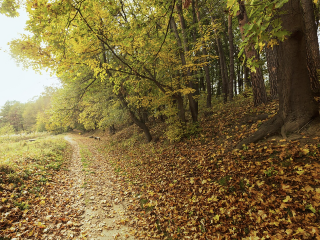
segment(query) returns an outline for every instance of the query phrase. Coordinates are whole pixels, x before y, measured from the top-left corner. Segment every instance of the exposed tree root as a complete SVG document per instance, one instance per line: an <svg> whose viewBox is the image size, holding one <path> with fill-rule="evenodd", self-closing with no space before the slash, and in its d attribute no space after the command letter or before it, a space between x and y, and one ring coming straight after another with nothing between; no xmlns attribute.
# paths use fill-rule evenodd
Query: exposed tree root
<svg viewBox="0 0 320 240"><path fill-rule="evenodd" d="M253 135L248 137L237 144L236 149L241 149L243 145L247 145L251 143L254 143L270 135L277 133L281 133L282 137L287 140L289 140L288 139L286 134L292 132L297 131L301 131L301 129L305 127L312 121L316 119L320 120L319 116L317 114L316 116L299 121L294 121L290 122L288 121L284 122L278 113L277 115L272 118L261 125L261 126Z"/></svg>
<svg viewBox="0 0 320 240"><path fill-rule="evenodd" d="M240 149L243 145L247 145L250 143L254 143L271 134L273 134L279 132L280 132L281 128L284 124L284 123L282 119L279 115L277 115L272 118L261 125L259 129L251 136L243 140L237 144L236 149Z"/></svg>

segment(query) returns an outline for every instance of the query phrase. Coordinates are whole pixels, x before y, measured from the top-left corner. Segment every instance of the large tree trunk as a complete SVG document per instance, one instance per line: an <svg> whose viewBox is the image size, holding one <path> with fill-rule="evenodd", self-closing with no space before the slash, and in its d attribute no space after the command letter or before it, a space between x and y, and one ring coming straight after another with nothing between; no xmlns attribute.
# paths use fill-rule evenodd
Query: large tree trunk
<svg viewBox="0 0 320 240"><path fill-rule="evenodd" d="M266 52L267 66L269 75L270 91L270 95L271 99L276 99L278 96L278 72L277 74L278 68L278 57L277 52L278 46L274 45L273 47L266 48Z"/></svg>
<svg viewBox="0 0 320 240"><path fill-rule="evenodd" d="M229 14L228 17L228 27L229 45L229 53L230 69L230 73L228 87L228 91L229 101L232 101L233 97L233 85L235 73L234 70L234 48L233 41L232 22L232 15Z"/></svg>
<svg viewBox="0 0 320 240"><path fill-rule="evenodd" d="M263 78L261 67L260 67L255 70L257 71L252 71L250 72L252 88L253 88L254 105L256 106L267 102L267 96ZM246 37L244 31L244 26L249 23L245 7L244 2L239 0L239 10L237 14L237 15L239 22L239 26L241 34L243 41ZM254 48L254 44L253 43L246 45L245 51L246 57L247 59L251 59L258 60L259 56L257 52Z"/></svg>
<svg viewBox="0 0 320 240"><path fill-rule="evenodd" d="M313 5L313 1L311 0L301 0L301 5L303 10L305 27L306 32L307 52L308 68L310 76L311 85L312 89L315 94L319 95L320 92L319 75L317 71L320 67L319 42L318 44L317 28L315 20L314 10Z"/></svg>
<svg viewBox="0 0 320 240"><path fill-rule="evenodd" d="M279 76L278 80L279 100L279 110L277 115L262 125L255 134L239 143L236 148L241 148L243 144L247 144L252 142L256 142L269 134L273 134L280 131L285 139L286 138L286 134L300 129L313 119L319 116L318 106L313 97L312 91L310 83L310 78L308 69L307 58L306 36L304 27L303 14L301 9L299 0L291 0L280 9L281 14L280 18L283 28L291 33L285 41L279 44Z"/></svg>

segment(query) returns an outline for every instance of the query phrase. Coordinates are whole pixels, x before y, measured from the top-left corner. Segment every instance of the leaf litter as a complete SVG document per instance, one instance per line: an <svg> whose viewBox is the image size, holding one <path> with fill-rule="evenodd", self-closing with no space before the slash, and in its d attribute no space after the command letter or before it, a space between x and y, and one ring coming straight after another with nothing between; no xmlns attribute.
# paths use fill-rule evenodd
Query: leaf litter
<svg viewBox="0 0 320 240"><path fill-rule="evenodd" d="M233 151L233 147L241 140L256 130L263 121L254 119L255 115L267 112L270 118L276 111L277 105L275 101L266 106L252 109L250 104L244 103L235 109L231 104L224 105L222 110L202 119L201 124L202 130L198 136L192 136L178 143L169 143L162 139L158 143L145 144L137 137L135 143L124 144L124 139L117 139L123 132L111 137L102 137L100 142L80 136L72 135L72 143L75 155L69 167L69 171L60 170L34 200L27 211L16 211L11 207L10 216L16 217L6 229L5 235L13 239L182 239L318 239L320 223L320 195L319 158L320 154L319 127L296 133L294 139L287 141L272 135L264 141L244 146L241 150ZM2 190L2 200L7 197ZM6 185L6 191L10 191L10 185Z"/></svg>

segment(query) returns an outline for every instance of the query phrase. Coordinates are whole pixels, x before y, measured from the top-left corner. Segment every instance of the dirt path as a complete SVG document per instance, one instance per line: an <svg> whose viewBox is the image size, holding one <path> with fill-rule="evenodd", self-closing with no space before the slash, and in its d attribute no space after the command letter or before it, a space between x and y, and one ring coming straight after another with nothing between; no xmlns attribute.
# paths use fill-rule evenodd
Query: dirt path
<svg viewBox="0 0 320 240"><path fill-rule="evenodd" d="M122 239L135 239L130 233L133 229L127 227L129 220L125 213L126 203L123 198L126 193L121 191L121 184L118 183L116 177L104 157L91 147L83 144L79 145L70 135L64 138L72 145L73 153L71 163L69 168L72 185L72 192L77 193L78 202L77 205L81 205L83 213L80 217L79 221L80 229L80 235L72 239L97 239L101 240Z"/></svg>

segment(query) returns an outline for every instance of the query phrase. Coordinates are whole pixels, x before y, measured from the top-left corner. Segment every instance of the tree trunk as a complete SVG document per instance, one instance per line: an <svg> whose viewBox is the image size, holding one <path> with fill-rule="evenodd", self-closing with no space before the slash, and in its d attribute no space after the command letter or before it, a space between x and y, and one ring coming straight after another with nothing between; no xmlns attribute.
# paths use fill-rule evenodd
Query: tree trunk
<svg viewBox="0 0 320 240"><path fill-rule="evenodd" d="M232 22L232 15L229 14L228 17L228 27L229 45L229 52L230 70L230 74L229 78L228 91L229 101L232 101L233 97L233 86L235 73L234 70L234 48L233 41Z"/></svg>
<svg viewBox="0 0 320 240"><path fill-rule="evenodd" d="M177 42L178 47L182 50L179 51L182 64L184 67L186 64L185 54L183 50L184 49L186 53L187 51L188 53L188 43L185 35L184 40L184 48L183 48L182 44L181 39L178 32L175 21L173 17L171 17L170 21L170 25L172 30L175 35ZM193 122L197 122L198 113L197 110L197 103L193 97L193 95L194 94L190 93L186 96L188 96L189 104L190 111L192 116ZM189 84L188 84L190 88L194 89L194 87L192 82L189 78ZM190 70L187 70L187 76L190 77L191 77L191 75Z"/></svg>
<svg viewBox="0 0 320 240"><path fill-rule="evenodd" d="M271 99L276 99L278 96L278 56L277 54L278 46L274 45L273 47L266 47L266 52L267 66L269 75L270 91L270 95Z"/></svg>
<svg viewBox="0 0 320 240"><path fill-rule="evenodd" d="M149 142L152 140L152 137L150 133L149 129L144 122L138 119L132 111L128 109L130 116L132 120L136 125L142 129L144 133L148 143Z"/></svg>
<svg viewBox="0 0 320 240"><path fill-rule="evenodd" d="M241 69L241 66L238 62L237 67L237 72L238 86L238 90L239 94L241 94L243 90L243 81Z"/></svg>
<svg viewBox="0 0 320 240"><path fill-rule="evenodd" d="M206 91L206 87L204 83L204 72L201 68L200 75L200 91L203 90L201 91Z"/></svg>
<svg viewBox="0 0 320 240"><path fill-rule="evenodd" d="M220 40L216 34L216 41L219 55L220 67L221 71L222 87L223 100L225 104L227 102L228 90L228 80L226 71L227 71L224 54L222 47L221 41Z"/></svg>
<svg viewBox="0 0 320 240"><path fill-rule="evenodd" d="M120 101L125 109L127 109L132 120L136 125L142 129L145 135L147 142L149 142L152 140L152 136L148 128L143 120L139 120L135 115L133 111L130 109L127 103L124 95L120 92L116 95ZM101 43L102 49L102 58L101 62L105 63L107 62L107 58L105 52L105 47L103 43ZM109 76L111 76L111 72L107 72Z"/></svg>
<svg viewBox="0 0 320 240"><path fill-rule="evenodd" d="M182 7L182 0L179 0L176 5L176 7L180 21L183 39L184 45L184 49L185 53L189 52L189 46L187 34L187 29L185 21L183 14ZM195 93L189 93L188 96L189 104L189 108L192 116L193 122L197 122L198 120L198 103L194 98ZM188 81L189 83L188 84L191 89L193 89L197 90L194 85L194 84L191 79L190 80L192 74L191 73L189 69L187 71L188 78L189 77ZM184 62L183 65L186 65L186 61L184 56ZM183 54L184 55L185 57L185 54Z"/></svg>
<svg viewBox="0 0 320 240"><path fill-rule="evenodd" d="M181 122L185 123L186 121L185 114L185 110L183 98L181 95L182 94L176 94L175 96L174 94L174 99L178 100L177 101L178 111L179 120L180 118Z"/></svg>
<svg viewBox="0 0 320 240"><path fill-rule="evenodd" d="M258 67L255 72L253 71L250 72L252 86L253 90L254 104L256 106L267 102L267 96L263 78L261 67ZM237 15L239 22L239 26L241 34L243 41L246 37L244 31L244 26L249 23L248 18L246 12L245 6L243 1L238 0L239 2L239 10L237 14ZM254 48L254 44L252 43L246 46L245 50L246 58L249 59L258 60L259 56L257 52Z"/></svg>
<svg viewBox="0 0 320 240"><path fill-rule="evenodd" d="M125 98L123 94L121 92L117 94L117 96L120 100L123 106L129 113L130 117L135 124L142 129L145 135L147 142L150 142L152 139L151 133L150 133L149 129L143 120L140 120L130 108L127 103Z"/></svg>
<svg viewBox="0 0 320 240"><path fill-rule="evenodd" d="M319 42L318 44L317 28L315 20L314 10L313 5L313 1L311 0L301 0L301 5L303 10L305 27L306 34L307 52L308 69L310 77L311 84L312 90L318 96L320 92L319 75L317 71L320 67Z"/></svg>
<svg viewBox="0 0 320 240"><path fill-rule="evenodd" d="M287 133L299 130L313 119L319 116L318 106L313 97L310 81L307 60L306 34L305 33L303 15L299 0L292 0L286 4L279 10L282 14L280 18L283 28L291 33L285 41L280 43L279 48L279 76L278 80L279 100L279 110L276 116L263 124L255 134L239 143L236 148L240 148L244 144L258 141L269 134L273 134L280 131L285 139Z"/></svg>
<svg viewBox="0 0 320 240"><path fill-rule="evenodd" d="M251 81L249 77L249 69L246 65L246 61L243 67L244 77L245 89L249 88L253 85L251 85Z"/></svg>
<svg viewBox="0 0 320 240"><path fill-rule="evenodd" d="M208 64L206 64L203 66L205 73L206 84L207 92L206 107L209 108L211 108L212 105L211 104L212 95L211 91L211 87L210 74ZM208 56L208 54L205 43L203 41L202 46L202 51L203 55ZM196 13L199 26L200 30L201 28L201 24L200 26L201 18L199 11L196 7Z"/></svg>

